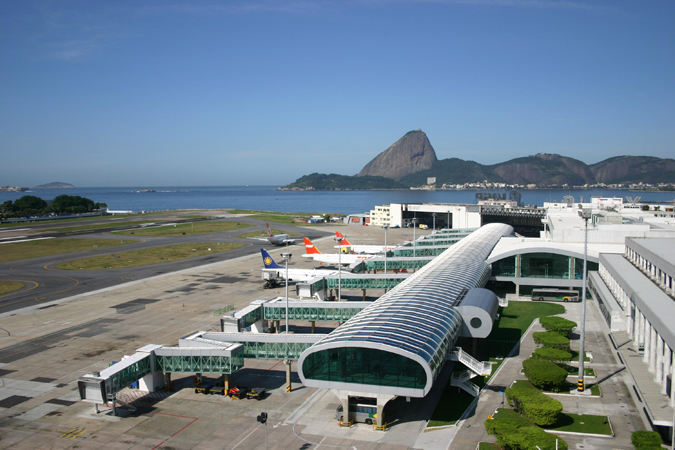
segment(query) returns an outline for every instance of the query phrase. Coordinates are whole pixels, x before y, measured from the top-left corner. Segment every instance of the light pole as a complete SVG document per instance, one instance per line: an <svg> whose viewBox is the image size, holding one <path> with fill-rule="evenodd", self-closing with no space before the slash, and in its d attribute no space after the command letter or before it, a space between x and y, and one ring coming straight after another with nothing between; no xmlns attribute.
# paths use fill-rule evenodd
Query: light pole
<svg viewBox="0 0 675 450"><path fill-rule="evenodd" d="M584 231L584 258L582 284L582 313L581 324L580 345L579 366L579 370L577 391L582 393L585 389L584 381L585 343L585 330L586 308L586 295L587 273L587 254L588 232L588 221L591 216L591 210L584 208L579 213L580 217L584 220L585 224Z"/></svg>
<svg viewBox="0 0 675 450"><path fill-rule="evenodd" d="M286 294L285 317L286 334L290 333L289 332L289 280L288 263L291 258L292 254L288 252L282 253L282 258L284 259L286 268L286 288L285 292Z"/></svg>
<svg viewBox="0 0 675 450"><path fill-rule="evenodd" d="M435 228L436 216L436 212L434 212L433 215L433 220L432 237L432 241L435 246Z"/></svg>
<svg viewBox="0 0 675 450"><path fill-rule="evenodd" d="M384 270L385 276L387 273L387 255L388 251L387 244L387 230L389 226L390 225L385 225L383 226L385 234L384 245L385 256L384 263Z"/></svg>
<svg viewBox="0 0 675 450"><path fill-rule="evenodd" d="M335 239L338 243L339 251L338 260L339 258L338 267L338 299L337 301L341 301L341 263L342 243L345 237L336 237Z"/></svg>
<svg viewBox="0 0 675 450"><path fill-rule="evenodd" d="M413 242L413 256L416 257L416 226L417 218L413 218L412 220L413 226L413 235L414 233Z"/></svg>
<svg viewBox="0 0 675 450"><path fill-rule="evenodd" d="M450 223L450 213L448 210L447 217L447 221L446 228L449 229L451 228Z"/></svg>

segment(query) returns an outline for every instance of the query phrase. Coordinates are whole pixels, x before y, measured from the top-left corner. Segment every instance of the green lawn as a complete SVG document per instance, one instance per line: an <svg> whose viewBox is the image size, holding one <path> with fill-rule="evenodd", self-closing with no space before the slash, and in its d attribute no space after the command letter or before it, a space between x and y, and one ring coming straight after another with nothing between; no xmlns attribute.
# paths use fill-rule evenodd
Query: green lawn
<svg viewBox="0 0 675 450"><path fill-rule="evenodd" d="M479 445L479 450L503 450L500 446L495 443L480 442Z"/></svg>
<svg viewBox="0 0 675 450"><path fill-rule="evenodd" d="M17 282L1 281L0 282L0 295L15 291L21 289L25 287L25 284Z"/></svg>
<svg viewBox="0 0 675 450"><path fill-rule="evenodd" d="M126 235L161 237L204 234L228 231L251 227L250 224L234 222L208 221L173 225L125 231L119 231L113 234Z"/></svg>
<svg viewBox="0 0 675 450"><path fill-rule="evenodd" d="M153 248L83 259L68 262L56 265L56 269L71 270L100 270L124 268L157 264L190 258L210 254L232 250L244 246L244 244L232 243L195 243L193 244L184 244Z"/></svg>
<svg viewBox="0 0 675 450"><path fill-rule="evenodd" d="M579 371L579 367L570 366L566 366L568 367L564 367L568 370L569 375L578 375ZM585 368L584 371L585 376L596 376L595 372L593 368Z"/></svg>
<svg viewBox="0 0 675 450"><path fill-rule="evenodd" d="M105 239L48 239L44 240L6 244L1 245L0 262L11 261L70 253L88 250L94 250L98 245L98 248L108 248L133 243L133 241L122 242L117 240Z"/></svg>
<svg viewBox="0 0 675 450"><path fill-rule="evenodd" d="M506 357L522 336L534 319L549 315L562 314L565 310L563 305L551 303L527 302L510 302L508 307L500 309L500 318L492 332L486 339L476 340L476 349L475 354L472 346L463 347L476 358L483 361L494 361L493 374L497 369L503 360L497 360L497 357ZM469 394L462 392L457 393L457 388L450 385L449 381L432 416L428 426L441 426L455 423L474 399ZM477 377L471 380L481 388L486 384L486 377ZM464 365L457 363L455 371L465 370ZM464 343L460 340L457 345L461 347Z"/></svg>
<svg viewBox="0 0 675 450"><path fill-rule="evenodd" d="M608 435L612 435L612 431L610 426L608 417L604 416L570 414L562 413L555 424L544 428L553 431L561 431Z"/></svg>
<svg viewBox="0 0 675 450"><path fill-rule="evenodd" d="M571 390L576 389L577 385L576 383L565 382L559 394L572 394ZM601 395L600 387L596 383L590 384L585 382L585 387L591 390L591 394L599 396ZM519 380L514 383L514 386L527 387L532 389L539 390L532 385L529 381L525 380ZM549 391L541 391L544 392L551 392Z"/></svg>
<svg viewBox="0 0 675 450"><path fill-rule="evenodd" d="M268 236L266 230L262 231L258 231L246 233L236 236L239 238L250 238L263 237L267 238ZM280 234L287 234L290 236L297 236L297 233L290 232L286 232L281 230L275 229L270 229L271 233L275 235Z"/></svg>

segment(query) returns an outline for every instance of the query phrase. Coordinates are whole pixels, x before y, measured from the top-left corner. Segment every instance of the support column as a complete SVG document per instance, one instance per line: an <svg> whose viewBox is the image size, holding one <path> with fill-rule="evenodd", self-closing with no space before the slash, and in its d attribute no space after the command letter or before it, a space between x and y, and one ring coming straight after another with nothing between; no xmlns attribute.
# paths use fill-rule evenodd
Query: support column
<svg viewBox="0 0 675 450"><path fill-rule="evenodd" d="M384 413L383 411L385 406L388 402L396 397L392 395L378 394L377 397L377 409L376 426L383 426L385 423Z"/></svg>
<svg viewBox="0 0 675 450"><path fill-rule="evenodd" d="M674 380L675 376L675 356L674 354L672 358L671 356L671 366L669 367L670 381L670 398L668 404L669 406L674 407L675 403L675 384Z"/></svg>
<svg viewBox="0 0 675 450"><path fill-rule="evenodd" d="M645 319L644 324L644 331L645 329L644 338L644 347L643 349L644 353L643 358L643 362L647 364L649 363L650 354L651 340L651 327L649 323Z"/></svg>
<svg viewBox="0 0 675 450"><path fill-rule="evenodd" d="M658 334L656 337L657 342L656 343L655 373L655 377L654 382L661 383L663 379L663 363L664 343L662 338Z"/></svg>
<svg viewBox="0 0 675 450"><path fill-rule="evenodd" d="M229 391L230 374L223 374L224 378L223 385L224 385L225 393L224 395L227 395L227 391Z"/></svg>
<svg viewBox="0 0 675 450"><path fill-rule="evenodd" d="M633 343L636 352L639 351L640 339L640 313L636 306L634 308L633 333Z"/></svg>
<svg viewBox="0 0 675 450"><path fill-rule="evenodd" d="M516 283L515 285L516 287L516 291L515 293L518 298L520 295L520 285Z"/></svg>
<svg viewBox="0 0 675 450"><path fill-rule="evenodd" d="M657 334L655 329L650 325L650 330L651 328L650 337L651 337L650 341L649 364L648 371L655 374L656 368Z"/></svg>
<svg viewBox="0 0 675 450"><path fill-rule="evenodd" d="M314 334L315 332L315 321L310 321L311 325L311 334Z"/></svg>
<svg viewBox="0 0 675 450"><path fill-rule="evenodd" d="M362 289L363 296L362 299L364 302L366 299L366 289Z"/></svg>
<svg viewBox="0 0 675 450"><path fill-rule="evenodd" d="M672 362L672 351L667 344L664 344L664 353L663 368L662 379L661 394L667 395L668 389L668 384L669 376L671 372Z"/></svg>
<svg viewBox="0 0 675 450"><path fill-rule="evenodd" d="M291 369L292 365L292 360L285 360L286 368L286 391L291 393L292 389L291 375L292 373Z"/></svg>

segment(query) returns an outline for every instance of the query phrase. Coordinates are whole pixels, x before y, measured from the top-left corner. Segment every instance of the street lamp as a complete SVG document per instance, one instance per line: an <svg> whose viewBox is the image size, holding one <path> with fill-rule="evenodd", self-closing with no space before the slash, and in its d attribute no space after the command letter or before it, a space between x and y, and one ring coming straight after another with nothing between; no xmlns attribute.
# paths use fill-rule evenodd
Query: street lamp
<svg viewBox="0 0 675 450"><path fill-rule="evenodd" d="M387 274L387 255L388 251L387 244L387 230L389 227L389 225L385 225L383 226L385 234L384 245L385 256L384 257L384 273Z"/></svg>
<svg viewBox="0 0 675 450"><path fill-rule="evenodd" d="M414 233L413 242L413 256L416 257L416 226L417 218L415 217L416 218L412 218L413 228L413 235Z"/></svg>
<svg viewBox="0 0 675 450"><path fill-rule="evenodd" d="M432 240L434 246L435 244L435 228L436 216L436 212L434 212L433 215L433 221L432 236Z"/></svg>
<svg viewBox="0 0 675 450"><path fill-rule="evenodd" d="M291 258L292 254L289 252L285 252L281 255L285 262L286 272L286 289L285 291L286 295L285 316L286 334L290 333L289 332L289 278L288 263Z"/></svg>
<svg viewBox="0 0 675 450"><path fill-rule="evenodd" d="M580 344L579 367L579 371L577 391L582 393L585 389L584 380L585 340L585 331L586 309L586 296L587 274L587 255L588 233L588 221L591 216L591 209L584 209L579 210L579 215L585 221L584 238L584 258L582 284L582 310L581 327Z"/></svg>
<svg viewBox="0 0 675 450"><path fill-rule="evenodd" d="M341 263L342 243L345 237L336 237L335 239L338 243L339 251L338 260L339 258L338 267L338 278L339 276L338 283L338 300L336 301L341 301Z"/></svg>

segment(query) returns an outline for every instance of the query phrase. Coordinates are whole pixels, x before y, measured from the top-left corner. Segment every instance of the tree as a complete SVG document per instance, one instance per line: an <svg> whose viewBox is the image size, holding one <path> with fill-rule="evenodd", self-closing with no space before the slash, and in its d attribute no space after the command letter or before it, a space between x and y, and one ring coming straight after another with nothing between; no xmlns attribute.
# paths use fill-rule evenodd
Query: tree
<svg viewBox="0 0 675 450"><path fill-rule="evenodd" d="M78 196L60 195L55 198L49 207L50 211L58 214L69 213L68 214L89 212L96 208L92 200Z"/></svg>
<svg viewBox="0 0 675 450"><path fill-rule="evenodd" d="M15 201L13 207L13 211L26 211L30 213L35 213L39 212L43 210L47 207L47 203L39 197L33 196L27 195L29 196L24 196Z"/></svg>

